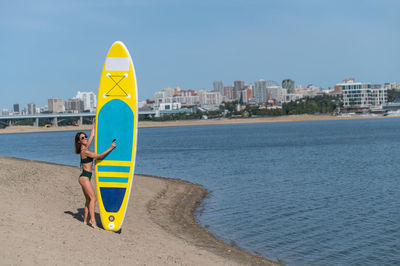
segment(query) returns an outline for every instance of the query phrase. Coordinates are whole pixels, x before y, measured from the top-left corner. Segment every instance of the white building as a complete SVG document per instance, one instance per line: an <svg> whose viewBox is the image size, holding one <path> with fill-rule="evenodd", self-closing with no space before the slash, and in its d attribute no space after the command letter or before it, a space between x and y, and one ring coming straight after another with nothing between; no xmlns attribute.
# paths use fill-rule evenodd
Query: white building
<svg viewBox="0 0 400 266"><path fill-rule="evenodd" d="M158 108L162 104L169 103L173 103L174 101L173 99L176 94L180 91L180 88L178 87L176 88L165 88L161 91L155 93L155 100L154 107Z"/></svg>
<svg viewBox="0 0 400 266"><path fill-rule="evenodd" d="M181 91L180 94L174 97L174 102L181 103L181 105L185 106L198 105L200 102L200 98L196 91L191 90L187 90L189 91Z"/></svg>
<svg viewBox="0 0 400 266"><path fill-rule="evenodd" d="M181 104L179 103L161 103L159 106L158 110L162 110L160 111L167 110L179 110L181 108Z"/></svg>
<svg viewBox="0 0 400 266"><path fill-rule="evenodd" d="M335 85L341 87L342 91L342 96L344 107L354 107L358 108L377 107L381 106L383 104L387 103L387 88L380 86L372 86L369 83L355 82L354 79L349 79L342 83Z"/></svg>
<svg viewBox="0 0 400 266"><path fill-rule="evenodd" d="M222 102L222 96L220 92L204 90L199 90L198 92L201 106L219 106Z"/></svg>
<svg viewBox="0 0 400 266"><path fill-rule="evenodd" d="M180 88L166 88L161 91L155 93L155 97L154 108L157 110L161 110L163 104L167 104L180 103L179 108L182 106L187 106L196 105L200 104L200 98L197 92L193 90L180 90Z"/></svg>
<svg viewBox="0 0 400 266"><path fill-rule="evenodd" d="M153 106L155 110L176 110L174 109L187 106L200 105L204 107L206 106L217 107L222 103L223 97L219 91L215 91L201 90L197 91L193 90L180 90L180 88L166 88L161 91L155 93L155 101ZM176 103L178 105L173 105Z"/></svg>
<svg viewBox="0 0 400 266"><path fill-rule="evenodd" d="M285 94L282 100L282 103L287 103L293 101L299 100L303 98L303 95L302 94L288 93L290 94Z"/></svg>
<svg viewBox="0 0 400 266"><path fill-rule="evenodd" d="M86 111L95 112L97 103L96 100L96 94L93 92L81 92L79 90L75 98L82 99L84 102L84 110Z"/></svg>
<svg viewBox="0 0 400 266"><path fill-rule="evenodd" d="M369 103L372 107L381 107L382 105L387 103L387 89L382 87L380 88L378 88L370 89L368 97Z"/></svg>
<svg viewBox="0 0 400 266"><path fill-rule="evenodd" d="M163 91L165 93L165 97L172 97L176 95L180 92L180 88L178 87L174 88L164 88Z"/></svg>
<svg viewBox="0 0 400 266"><path fill-rule="evenodd" d="M280 103L284 101L284 97L286 96L287 92L287 90L282 88L283 87L276 85L272 85L274 86L269 86L267 87L268 93L269 93L271 98L277 102Z"/></svg>
<svg viewBox="0 0 400 266"><path fill-rule="evenodd" d="M46 106L40 107L40 113L44 113L49 112L48 105L44 105Z"/></svg>
<svg viewBox="0 0 400 266"><path fill-rule="evenodd" d="M166 93L163 91L158 91L160 92L155 92L155 100L154 107L159 107L160 105L160 104L164 103L168 103L172 102L172 97L169 97L167 100Z"/></svg>
<svg viewBox="0 0 400 266"><path fill-rule="evenodd" d="M322 90L318 87L313 85L310 85L306 88L296 88L295 91L296 94L300 94L304 96L302 97L314 97L318 95L321 91Z"/></svg>

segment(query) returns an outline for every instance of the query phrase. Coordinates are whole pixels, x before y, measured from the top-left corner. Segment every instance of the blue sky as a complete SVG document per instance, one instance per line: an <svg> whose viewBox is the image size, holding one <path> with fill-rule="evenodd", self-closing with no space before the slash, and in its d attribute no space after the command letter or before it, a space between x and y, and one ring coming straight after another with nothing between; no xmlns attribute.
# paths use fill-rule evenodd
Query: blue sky
<svg viewBox="0 0 400 266"><path fill-rule="evenodd" d="M107 51L115 40L122 40L130 51L135 65L140 99L152 98L155 92L163 88L179 86L183 89L212 89L213 80L221 80L227 85L232 84L234 79L243 79L247 84L261 78L279 82L285 78L291 78L304 86L312 84L326 88L332 86L347 77L354 77L359 81L381 83L400 80L400 15L400 1L392 0L329 1L325 0L272 0L268 1L236 0L229 1L215 0L192 1L188 0L86 1L77 0L43 1L4 1L0 10L0 70L2 74L0 108L11 108L12 104L17 102L24 106L31 101L40 106L47 104L47 99L53 97L67 99L73 97L78 90L97 92L101 72Z"/></svg>

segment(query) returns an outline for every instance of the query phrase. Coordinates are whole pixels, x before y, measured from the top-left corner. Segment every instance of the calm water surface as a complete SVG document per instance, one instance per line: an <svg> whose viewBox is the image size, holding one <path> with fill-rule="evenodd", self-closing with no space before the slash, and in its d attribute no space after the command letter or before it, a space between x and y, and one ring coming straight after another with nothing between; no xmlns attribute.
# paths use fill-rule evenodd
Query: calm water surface
<svg viewBox="0 0 400 266"><path fill-rule="evenodd" d="M400 264L400 183L399 179L400 139L400 118L339 121L319 121L311 122L155 128L139 129L136 173L178 178L201 184L211 192L197 218L200 224L225 241L272 259L278 259L290 265L389 265ZM1 148L0 155L11 156L79 166L79 156L73 153L73 140L75 132L0 135Z"/></svg>

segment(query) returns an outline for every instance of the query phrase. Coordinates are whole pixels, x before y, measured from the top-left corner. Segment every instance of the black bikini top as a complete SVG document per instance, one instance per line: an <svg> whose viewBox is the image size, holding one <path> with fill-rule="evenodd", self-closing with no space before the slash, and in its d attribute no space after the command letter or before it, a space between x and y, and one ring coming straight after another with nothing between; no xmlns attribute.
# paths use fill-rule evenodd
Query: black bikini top
<svg viewBox="0 0 400 266"><path fill-rule="evenodd" d="M91 163L93 160L93 158L87 157L88 158L81 159L81 163L83 164L84 163Z"/></svg>
<svg viewBox="0 0 400 266"><path fill-rule="evenodd" d="M89 157L82 159L81 157L81 164L88 163L90 163L94 160L92 159L94 158Z"/></svg>

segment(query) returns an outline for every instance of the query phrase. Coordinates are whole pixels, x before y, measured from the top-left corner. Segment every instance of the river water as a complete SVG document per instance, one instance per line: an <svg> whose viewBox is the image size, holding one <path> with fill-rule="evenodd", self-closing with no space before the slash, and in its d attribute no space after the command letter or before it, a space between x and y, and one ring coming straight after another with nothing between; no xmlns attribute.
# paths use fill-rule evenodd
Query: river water
<svg viewBox="0 0 400 266"><path fill-rule="evenodd" d="M139 128L136 173L177 178L201 184L211 192L197 213L198 222L224 241L235 244L251 252L292 265L387 265L400 264L400 186L398 164L400 157L400 118L335 121L322 121L287 123L200 126L151 128ZM73 141L75 132L55 132L0 135L1 155L79 166L79 155L73 154Z"/></svg>

